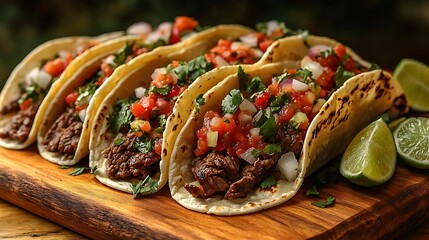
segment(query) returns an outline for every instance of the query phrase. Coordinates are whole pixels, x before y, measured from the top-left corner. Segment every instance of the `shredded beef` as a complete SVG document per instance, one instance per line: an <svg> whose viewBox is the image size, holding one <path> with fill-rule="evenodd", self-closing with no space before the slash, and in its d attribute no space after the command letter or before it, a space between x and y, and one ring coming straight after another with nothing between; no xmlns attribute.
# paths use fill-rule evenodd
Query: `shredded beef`
<svg viewBox="0 0 429 240"><path fill-rule="evenodd" d="M18 111L17 114L13 116L11 120L4 128L2 132L0 132L0 138L7 138L13 140L17 140L22 142L26 140L28 137L32 127L35 116L40 105L40 103L36 103L27 108L28 109Z"/></svg>
<svg viewBox="0 0 429 240"><path fill-rule="evenodd" d="M159 161L162 158L153 150L147 153L141 152L133 146L138 137L132 133L126 134L119 134L117 138L122 138L123 141L120 145L116 145L113 141L110 146L104 150L102 154L107 160L107 167L108 165L107 173L108 177L114 179L122 179L130 177L135 177L143 179L148 175L152 175L157 168L155 163Z"/></svg>
<svg viewBox="0 0 429 240"><path fill-rule="evenodd" d="M42 143L44 144L46 149L51 152L56 152L67 155L72 155L76 152L82 130L83 123L79 120L75 119L74 112L73 108L67 108L66 112L61 115L54 123L50 128L44 138Z"/></svg>
<svg viewBox="0 0 429 240"><path fill-rule="evenodd" d="M296 154L295 155L299 156L301 152L303 147L303 143L305 136L305 132L292 129L283 130L279 129L278 134L269 141L272 142L277 142L281 144L281 147L283 152L287 152L291 151Z"/></svg>
<svg viewBox="0 0 429 240"><path fill-rule="evenodd" d="M233 182L237 181L240 177L239 173L241 160L237 158L223 155L218 153L209 153L204 159L198 158L193 160L193 166L192 171L196 179L200 184L200 186L197 186L190 184L185 185L185 189L189 192L195 197L200 198L205 198L209 197L218 192L222 192L226 191Z"/></svg>
<svg viewBox="0 0 429 240"><path fill-rule="evenodd" d="M6 105L0 110L0 114L3 115L14 112L18 112L20 109L20 107L18 103L18 99L15 100L10 102Z"/></svg>
<svg viewBox="0 0 429 240"><path fill-rule="evenodd" d="M255 161L253 165L248 164L244 166L241 172L241 179L233 183L229 188L227 192L223 197L228 200L242 197L246 197L249 192L254 188L254 186L258 184L267 177L267 174L272 167L276 165L277 161L271 158L269 159L259 160Z"/></svg>

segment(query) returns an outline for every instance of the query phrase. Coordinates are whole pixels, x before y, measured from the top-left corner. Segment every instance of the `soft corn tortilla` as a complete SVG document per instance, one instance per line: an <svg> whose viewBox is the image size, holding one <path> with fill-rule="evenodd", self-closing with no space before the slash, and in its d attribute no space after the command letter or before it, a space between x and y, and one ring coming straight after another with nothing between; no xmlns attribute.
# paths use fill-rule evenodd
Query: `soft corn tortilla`
<svg viewBox="0 0 429 240"><path fill-rule="evenodd" d="M34 67L39 67L44 60L49 59L56 55L59 52L63 50L68 51L74 51L79 46L83 44L89 44L100 43L123 35L123 32L114 32L112 33L104 34L97 37L90 37L80 36L66 37L50 40L40 45L33 50L15 67L4 86L0 96L0 109L20 96L19 83L25 83L25 77ZM47 104L41 104L35 118L28 138L23 142L15 140L5 139L0 139L0 146L11 149L24 149L36 141L38 126L39 128L41 118L44 114ZM0 115L0 131L2 131L5 126L12 118L15 114L13 113L4 115ZM49 91L52 92L58 91L58 86L54 84ZM78 61L79 57L74 60Z"/></svg>
<svg viewBox="0 0 429 240"><path fill-rule="evenodd" d="M247 197L233 200L225 200L222 195L204 199L194 197L184 188L185 184L196 182L191 170L191 161L195 157L193 153L197 142L196 131L201 128L204 114L209 110L221 111L221 100L233 89L239 89L239 82L237 73L228 77L204 95L206 104L200 107L199 113L194 110L177 137L171 158L170 167L169 185L172 197L180 204L189 209L200 212L219 215L237 215L255 212L275 206L285 202L296 194L303 182L304 178L344 151L349 142L360 130L388 110L392 116L396 116L407 111L405 96L398 82L387 72L380 70L377 70L360 74L347 80L342 87L333 93L310 124L305 137L301 154L298 160L299 168L297 178L292 182L282 179L278 181L277 185L268 190L257 189L250 193ZM299 37L280 40L271 47L271 52L280 51L284 57L298 61L307 55L308 49ZM284 69L276 64L267 64L253 70L245 70L251 77L260 75L266 84L270 84L271 77L282 73ZM318 44L334 46L338 43L329 39L308 36L307 43L311 46ZM352 56L362 64L368 66L366 62L362 60L348 48L348 54Z"/></svg>

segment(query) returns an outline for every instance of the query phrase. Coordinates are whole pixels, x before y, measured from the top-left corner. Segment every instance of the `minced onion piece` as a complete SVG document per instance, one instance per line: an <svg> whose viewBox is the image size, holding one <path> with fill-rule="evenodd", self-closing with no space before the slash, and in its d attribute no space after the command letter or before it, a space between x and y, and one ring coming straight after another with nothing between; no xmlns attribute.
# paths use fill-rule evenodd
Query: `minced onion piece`
<svg viewBox="0 0 429 240"><path fill-rule="evenodd" d="M152 33L152 27L149 23L145 22L138 22L129 26L126 31L128 35L145 35L150 33L151 31Z"/></svg>
<svg viewBox="0 0 429 240"><path fill-rule="evenodd" d="M313 57L317 55L321 52L328 50L330 47L326 45L314 45L316 46L312 46L309 50L309 54L307 54L311 57Z"/></svg>
<svg viewBox="0 0 429 240"><path fill-rule="evenodd" d="M259 49L253 48L254 56L256 58L261 58L262 57L264 53Z"/></svg>
<svg viewBox="0 0 429 240"><path fill-rule="evenodd" d="M240 112L238 116L238 121L241 126L243 126L247 124L252 122L252 118L253 119L251 115L250 115L246 112Z"/></svg>
<svg viewBox="0 0 429 240"><path fill-rule="evenodd" d="M316 102L313 107L312 112L314 113L318 113L322 107L326 102L326 100L324 99L317 99Z"/></svg>
<svg viewBox="0 0 429 240"><path fill-rule="evenodd" d="M255 122L259 121L263 114L263 111L261 110L259 110L254 117L254 121L257 121Z"/></svg>
<svg viewBox="0 0 429 240"><path fill-rule="evenodd" d="M35 78L37 78L37 76L40 70L38 67L33 68L30 72L28 72L25 76L25 81L27 86L29 86L33 83Z"/></svg>
<svg viewBox="0 0 429 240"><path fill-rule="evenodd" d="M70 52L64 50L60 50L58 53L59 57L64 60L65 59L70 55Z"/></svg>
<svg viewBox="0 0 429 240"><path fill-rule="evenodd" d="M137 119L133 121L130 124L130 128L135 132L141 131L140 126L141 125L143 124L144 120Z"/></svg>
<svg viewBox="0 0 429 240"><path fill-rule="evenodd" d="M249 49L250 47L247 43L235 41L233 42L232 42L231 46L231 50L236 51L242 49Z"/></svg>
<svg viewBox="0 0 429 240"><path fill-rule="evenodd" d="M165 22L160 24L156 31L150 33L146 39L145 38L145 43L153 43L159 40L163 40L167 43L170 37L173 24L170 22Z"/></svg>
<svg viewBox="0 0 429 240"><path fill-rule="evenodd" d="M33 80L37 85L43 89L45 89L49 86L51 79L52 81L52 76L43 70L40 70L38 73L37 77L34 79Z"/></svg>
<svg viewBox="0 0 429 240"><path fill-rule="evenodd" d="M270 20L272 21L267 22L267 35L269 36L280 27L280 26L279 22L275 20Z"/></svg>
<svg viewBox="0 0 429 240"><path fill-rule="evenodd" d="M259 136L260 130L260 128L253 128L249 130L249 131L252 137L253 136L254 137Z"/></svg>
<svg viewBox="0 0 429 240"><path fill-rule="evenodd" d="M308 85L302 82L295 79L293 79L292 82L292 89L295 91L307 91L308 89Z"/></svg>
<svg viewBox="0 0 429 240"><path fill-rule="evenodd" d="M257 109L255 105L250 101L246 99L244 99L242 103L239 106L240 110L243 111L247 111L249 114L253 116L257 111Z"/></svg>
<svg viewBox="0 0 429 240"><path fill-rule="evenodd" d="M305 93L305 97L308 102L312 104L313 104L316 99L316 98L315 94L310 91L309 91Z"/></svg>
<svg viewBox="0 0 429 240"><path fill-rule="evenodd" d="M281 156L277 164L277 167L285 178L290 182L294 181L296 179L298 172L298 162L293 152L287 152Z"/></svg>
<svg viewBox="0 0 429 240"><path fill-rule="evenodd" d="M83 109L78 112L78 115L81 121L84 122L86 116L86 112L87 108Z"/></svg>
<svg viewBox="0 0 429 240"><path fill-rule="evenodd" d="M312 72L312 78L314 79L318 79L323 72L324 70L322 66L317 62L312 61L307 61L303 67L305 69L307 69Z"/></svg>
<svg viewBox="0 0 429 240"><path fill-rule="evenodd" d="M228 66L230 65L225 59L218 55L216 57L215 55L214 61L217 67Z"/></svg>
<svg viewBox="0 0 429 240"><path fill-rule="evenodd" d="M257 35L254 33L250 33L245 35L239 38L241 42L245 43L249 46L252 47L256 47L258 42Z"/></svg>
<svg viewBox="0 0 429 240"><path fill-rule="evenodd" d="M216 131L208 131L207 134L207 145L210 147L215 147L217 146L218 136L218 132Z"/></svg>
<svg viewBox="0 0 429 240"><path fill-rule="evenodd" d="M109 55L109 56L105 58L101 61L103 61L103 63L108 64L114 64L115 56L113 55Z"/></svg>
<svg viewBox="0 0 429 240"><path fill-rule="evenodd" d="M135 93L135 96L138 98L142 98L145 94L147 90L146 88L142 87L138 87L134 89Z"/></svg>
<svg viewBox="0 0 429 240"><path fill-rule="evenodd" d="M256 157L252 154L252 152L255 148L252 147L248 149L239 155L240 159L241 158L250 164L252 164L256 161Z"/></svg>
<svg viewBox="0 0 429 240"><path fill-rule="evenodd" d="M290 123L292 127L297 129L301 124L308 120L308 118L306 114L302 112L296 112L290 120Z"/></svg>
<svg viewBox="0 0 429 240"><path fill-rule="evenodd" d="M151 76L152 80L156 80L159 75L161 74L165 74L166 72L166 68L164 67L160 68L156 68L152 74Z"/></svg>

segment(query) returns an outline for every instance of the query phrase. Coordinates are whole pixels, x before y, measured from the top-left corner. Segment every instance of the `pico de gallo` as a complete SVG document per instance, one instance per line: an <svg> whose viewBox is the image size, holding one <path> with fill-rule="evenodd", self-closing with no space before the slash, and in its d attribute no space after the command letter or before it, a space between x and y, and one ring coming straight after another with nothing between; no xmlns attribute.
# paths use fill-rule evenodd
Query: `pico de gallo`
<svg viewBox="0 0 429 240"><path fill-rule="evenodd" d="M133 177L143 179L147 179L149 171L143 171L144 168L148 168L161 159L162 135L165 129L166 120L171 114L177 97L201 75L217 67L235 64L252 64L259 60L267 48L267 41L271 42L275 39L283 36L287 33L282 31L281 25L277 24L275 30L271 29L270 36L258 31L241 37L237 40L220 39L215 46L202 55L188 62L172 61L167 67L155 69L149 89L141 87L135 89L135 95L127 99L119 100L114 107L108 119L109 130L117 136L108 148L102 152L107 161L107 176L112 179L120 179ZM122 156L141 155L141 163L149 158L156 160L151 161L151 165L145 163L137 164L136 159L130 156L126 161Z"/></svg>
<svg viewBox="0 0 429 240"><path fill-rule="evenodd" d="M98 88L103 84L105 80L111 76L116 68L128 62L132 59L144 53L149 52L158 47L175 43L185 37L185 34L191 34L200 28L198 22L188 17L181 16L176 18L174 24L167 22L160 24L156 30L147 34L143 42L129 42L121 49L116 54L105 57L102 62L98 71L94 73L92 77L88 78L83 85L73 90L66 95L65 100L69 107L64 112L51 127L44 138L43 143L48 151L53 152L58 152L67 155L74 155L78 144L82 129L82 124L85 120L87 108L92 97ZM68 126L64 132L64 126ZM70 122L64 125L63 122Z"/></svg>
<svg viewBox="0 0 429 240"><path fill-rule="evenodd" d="M18 84L20 95L19 97L3 107L0 112L2 115L12 113L16 113L13 118L14 118L3 130L0 134L0 138L6 138L23 142L27 139L37 111L44 97L45 97L51 86L60 76L74 58L81 54L88 49L96 44L96 42L91 43L87 42L80 45L73 51L60 51L51 58L43 61L40 63L40 67L35 67L25 75L24 81Z"/></svg>
<svg viewBox="0 0 429 240"><path fill-rule="evenodd" d="M222 112L208 111L204 114L202 127L196 132L197 140L197 146L194 152L196 158L193 162L193 175L200 185L188 184L184 186L194 197L206 198L218 193L224 194L224 199L232 199L246 196L255 186L268 187L277 181L271 181L281 175L272 173L276 166L288 181L292 181L296 178L298 166L297 160L302 150L305 135L310 123L332 93L337 89L349 78L369 69L362 66L347 53L343 44L332 47L326 46L315 46L310 49L310 54L302 60L300 69L288 69L282 74L271 79L271 84L266 86L260 77L256 76L251 78L240 68L238 74L240 85L240 90L234 89L221 101Z"/></svg>

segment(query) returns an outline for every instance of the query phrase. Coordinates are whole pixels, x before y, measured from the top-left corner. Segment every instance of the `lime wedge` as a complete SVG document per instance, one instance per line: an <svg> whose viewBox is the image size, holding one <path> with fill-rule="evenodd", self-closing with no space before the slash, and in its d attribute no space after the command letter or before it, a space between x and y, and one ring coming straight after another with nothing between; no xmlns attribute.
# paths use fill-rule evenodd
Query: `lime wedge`
<svg viewBox="0 0 429 240"><path fill-rule="evenodd" d="M401 160L407 164L417 168L424 169L429 169L429 119L421 117L413 117L405 120L397 127L393 133L398 154Z"/></svg>
<svg viewBox="0 0 429 240"><path fill-rule="evenodd" d="M396 161L396 152L394 140L391 132L386 123L380 118L369 125L359 132L353 139L345 151L340 163L340 173L350 181L358 185L365 186L373 186L381 184L389 180L395 171Z"/></svg>
<svg viewBox="0 0 429 240"><path fill-rule="evenodd" d="M393 75L399 82L404 91L410 106L413 110L420 111L429 111L429 67L423 63L416 60L410 59L403 59L396 67L394 71Z"/></svg>

